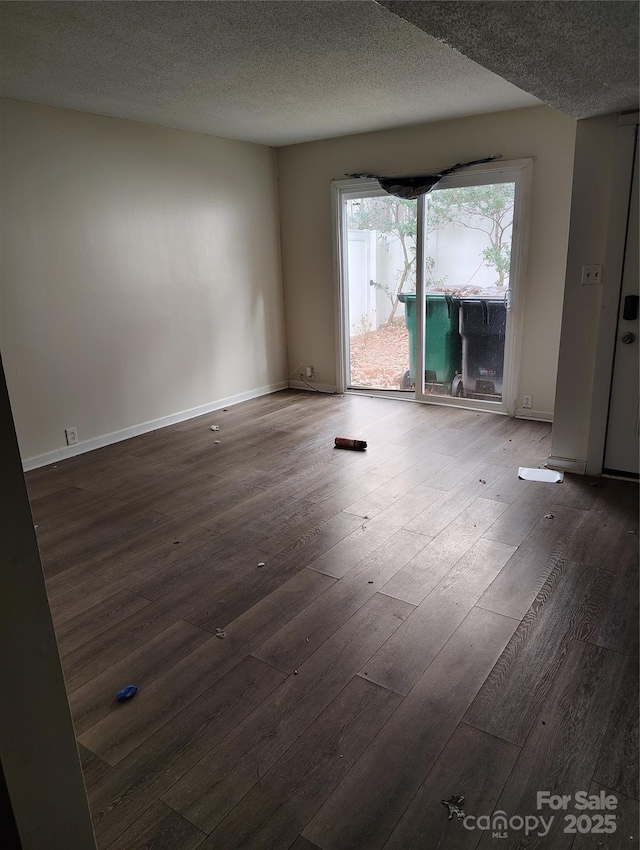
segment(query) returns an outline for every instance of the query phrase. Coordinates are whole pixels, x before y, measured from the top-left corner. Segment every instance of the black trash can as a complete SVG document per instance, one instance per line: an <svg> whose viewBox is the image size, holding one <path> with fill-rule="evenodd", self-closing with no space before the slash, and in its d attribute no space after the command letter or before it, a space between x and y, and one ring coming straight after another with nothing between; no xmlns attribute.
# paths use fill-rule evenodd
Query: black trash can
<svg viewBox="0 0 640 850"><path fill-rule="evenodd" d="M506 323L506 307L504 298L474 298L461 298L459 316L459 327L462 340L462 375L454 383L452 394L462 397L498 401L502 401L505 335Z"/></svg>

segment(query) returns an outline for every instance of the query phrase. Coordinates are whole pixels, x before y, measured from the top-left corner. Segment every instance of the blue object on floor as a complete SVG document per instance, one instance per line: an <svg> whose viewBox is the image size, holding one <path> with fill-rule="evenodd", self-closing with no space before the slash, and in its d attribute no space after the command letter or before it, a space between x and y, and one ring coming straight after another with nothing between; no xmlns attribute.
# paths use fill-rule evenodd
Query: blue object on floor
<svg viewBox="0 0 640 850"><path fill-rule="evenodd" d="M139 688L135 685L127 685L120 690L116 695L116 700L120 702L125 701L131 699L137 692Z"/></svg>

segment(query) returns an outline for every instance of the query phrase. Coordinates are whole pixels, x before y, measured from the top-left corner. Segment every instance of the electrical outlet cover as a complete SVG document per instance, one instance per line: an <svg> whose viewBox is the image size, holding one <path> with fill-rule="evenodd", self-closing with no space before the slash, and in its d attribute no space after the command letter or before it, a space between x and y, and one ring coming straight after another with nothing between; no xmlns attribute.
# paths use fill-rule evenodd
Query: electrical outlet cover
<svg viewBox="0 0 640 850"><path fill-rule="evenodd" d="M599 285L602 281L602 265L582 265L582 272L581 285Z"/></svg>

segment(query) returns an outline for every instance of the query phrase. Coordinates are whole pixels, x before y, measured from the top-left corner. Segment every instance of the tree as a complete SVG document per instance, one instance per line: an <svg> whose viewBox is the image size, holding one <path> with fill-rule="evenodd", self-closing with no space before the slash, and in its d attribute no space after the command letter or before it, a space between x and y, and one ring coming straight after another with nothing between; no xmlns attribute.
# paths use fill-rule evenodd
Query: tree
<svg viewBox="0 0 640 850"><path fill-rule="evenodd" d="M388 196L364 198L348 203L348 228L352 230L376 230L381 238L387 243L396 239L401 246L403 258L403 266L399 271L397 279L392 285L371 281L374 287L386 293L390 299L392 307L388 322L393 321L398 303L398 294L404 290L406 284L415 291L416 246L417 226L417 202Z"/></svg>
<svg viewBox="0 0 640 850"><path fill-rule="evenodd" d="M498 183L485 185L437 190L427 196L428 206L427 214L429 229L441 229L451 224L483 232L489 237L489 246L480 252L486 265L495 269L498 277L496 285L503 289L509 276L511 253L511 227L513 219L515 188L513 183Z"/></svg>
<svg viewBox="0 0 640 850"><path fill-rule="evenodd" d="M514 202L514 183L499 183L486 185L437 190L427 195L427 235L450 225L481 231L488 236L489 244L481 253L485 264L497 271L496 285L503 288L509 276L511 247L511 230ZM416 277L417 201L405 200L389 195L380 197L363 198L347 202L347 225L349 230L376 230L386 245L397 239L402 249L403 265L392 284L370 281L373 286L387 295L392 303L388 323L394 319L397 308L399 292L416 290ZM435 279L435 258L425 256L425 283L428 288L443 287L447 278Z"/></svg>

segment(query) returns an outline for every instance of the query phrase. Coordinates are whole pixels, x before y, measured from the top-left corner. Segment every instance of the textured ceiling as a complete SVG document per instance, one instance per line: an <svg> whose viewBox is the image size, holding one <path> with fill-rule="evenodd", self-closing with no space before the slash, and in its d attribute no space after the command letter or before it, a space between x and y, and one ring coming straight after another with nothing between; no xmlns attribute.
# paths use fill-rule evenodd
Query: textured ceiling
<svg viewBox="0 0 640 850"><path fill-rule="evenodd" d="M638 108L639 4L625 0L536 0L458 2L454 0L431 2L406 2L402 0L379 0L380 4L494 72L547 103L578 119Z"/></svg>
<svg viewBox="0 0 640 850"><path fill-rule="evenodd" d="M278 145L537 104L537 100L370 0L259 2L148 2L1 2L0 92L8 97L228 137Z"/></svg>

